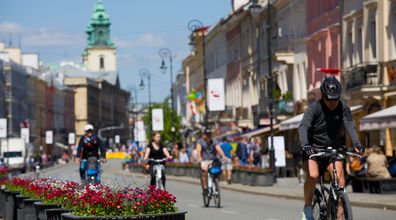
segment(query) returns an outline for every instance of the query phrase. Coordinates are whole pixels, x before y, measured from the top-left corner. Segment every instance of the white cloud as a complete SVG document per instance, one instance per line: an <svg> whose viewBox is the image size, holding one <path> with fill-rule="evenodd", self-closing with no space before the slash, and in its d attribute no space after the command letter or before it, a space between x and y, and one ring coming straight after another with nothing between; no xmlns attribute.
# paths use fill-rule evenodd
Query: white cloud
<svg viewBox="0 0 396 220"><path fill-rule="evenodd" d="M119 48L128 49L140 47L158 47L163 46L165 45L165 41L162 37L154 35L149 33L146 33L141 35L134 39L127 39L123 38L115 37L114 38L115 45Z"/></svg>
<svg viewBox="0 0 396 220"><path fill-rule="evenodd" d="M24 29L19 24L8 22L2 22L4 23L0 23L0 33L9 33L11 34L16 33L20 33L24 31Z"/></svg>
<svg viewBox="0 0 396 220"><path fill-rule="evenodd" d="M0 24L0 35L3 39L7 39L9 34L14 35L20 36L22 41L23 46L30 47L83 47L85 44L85 40L83 34L68 33L59 31L55 31L49 30L45 28L28 28L24 27L19 24L10 22L4 22Z"/></svg>

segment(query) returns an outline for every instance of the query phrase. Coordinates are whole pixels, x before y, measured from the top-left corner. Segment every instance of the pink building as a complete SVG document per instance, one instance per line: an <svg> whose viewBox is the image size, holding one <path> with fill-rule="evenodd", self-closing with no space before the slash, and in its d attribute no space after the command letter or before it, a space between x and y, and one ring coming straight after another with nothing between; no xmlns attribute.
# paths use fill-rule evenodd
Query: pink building
<svg viewBox="0 0 396 220"><path fill-rule="evenodd" d="M316 70L318 68L340 68L340 60L339 56L340 52L340 24L339 22L340 16L339 12L340 0L328 0L324 1L312 0L307 0L306 8L307 6L307 38L306 42L307 46L308 68L307 74L308 88L308 100L311 101L320 98L320 92L319 87L324 75Z"/></svg>

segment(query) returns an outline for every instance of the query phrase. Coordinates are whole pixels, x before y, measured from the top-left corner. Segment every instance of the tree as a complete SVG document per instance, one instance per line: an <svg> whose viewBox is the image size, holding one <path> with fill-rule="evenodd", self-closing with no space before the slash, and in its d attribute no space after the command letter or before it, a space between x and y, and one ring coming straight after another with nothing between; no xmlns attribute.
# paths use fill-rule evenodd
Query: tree
<svg viewBox="0 0 396 220"><path fill-rule="evenodd" d="M166 98L164 102L162 103L153 103L150 109L161 108L163 109L164 119L164 130L160 132L161 134L161 141L166 144L171 143L181 143L182 139L182 136L180 132L181 125L180 123L181 119L174 110L170 108L169 104L169 98ZM147 140L151 141L151 137L152 117L152 113L147 107L146 109L147 113L144 117L144 122L146 126L146 136ZM175 131L172 133L171 129L172 125L171 119L172 121L172 113L173 115L173 126L175 127Z"/></svg>

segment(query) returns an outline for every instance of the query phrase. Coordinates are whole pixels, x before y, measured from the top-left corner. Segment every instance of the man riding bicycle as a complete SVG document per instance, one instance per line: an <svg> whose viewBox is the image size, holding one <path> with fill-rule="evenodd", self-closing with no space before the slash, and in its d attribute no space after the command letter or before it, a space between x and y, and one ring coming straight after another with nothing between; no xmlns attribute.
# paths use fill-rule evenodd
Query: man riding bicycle
<svg viewBox="0 0 396 220"><path fill-rule="evenodd" d="M305 203L302 215L304 219L313 220L312 201L316 184L319 177L319 164L326 167L330 171L333 167L326 158L319 158L315 157L311 158L309 157L314 154L320 149L325 149L330 146L333 147L343 147L344 138L345 134L344 129L346 129L353 143L354 150L359 153L365 151L359 140L355 130L355 123L349 106L342 100L340 100L342 88L340 82L333 76L325 76L320 87L322 98L318 101L310 105L305 112L299 128L299 139L302 149L304 168L307 174L306 181L304 185L304 193ZM342 160L340 157L335 164L337 172L339 184L341 188L345 187L345 181Z"/></svg>
<svg viewBox="0 0 396 220"><path fill-rule="evenodd" d="M197 150L198 162L200 163L201 171L201 183L204 195L208 194L208 184L207 186L208 178L208 169L211 164L216 157L218 152L218 154L225 160L230 160L225 155L223 151L218 143L212 139L211 132L212 131L208 129L204 129L203 133L203 137L197 140L196 149Z"/></svg>
<svg viewBox="0 0 396 220"><path fill-rule="evenodd" d="M79 144L77 150L77 158L76 162L80 164L80 177L82 181L85 180L85 170L86 162L85 165L82 161L82 160L86 160L90 157L95 156L93 157L97 157L97 159L101 158L101 163L106 163L106 155L105 148L102 143L102 142L99 137L98 137L94 134L93 133L94 128L91 124L87 124L84 128L85 134L80 139Z"/></svg>

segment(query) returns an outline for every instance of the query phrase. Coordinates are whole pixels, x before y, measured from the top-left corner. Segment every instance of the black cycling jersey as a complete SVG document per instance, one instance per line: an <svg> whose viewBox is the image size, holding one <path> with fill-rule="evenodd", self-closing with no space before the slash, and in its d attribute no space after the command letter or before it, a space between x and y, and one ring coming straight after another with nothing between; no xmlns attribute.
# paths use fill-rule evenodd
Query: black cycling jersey
<svg viewBox="0 0 396 220"><path fill-rule="evenodd" d="M358 146L360 143L355 130L355 123L350 109L346 103L341 100L336 108L332 111L325 105L324 100L321 99L308 107L305 112L299 127L299 139L301 146L311 145L316 148L324 148L329 146L336 147L343 146L345 138L345 128L352 140L353 146Z"/></svg>
<svg viewBox="0 0 396 220"><path fill-rule="evenodd" d="M83 135L80 140L79 143L77 150L77 155L82 159L88 159L88 157L93 156L99 158L99 156L102 158L106 158L106 155L105 148L102 143L100 139L100 138L95 135L91 136L93 137L88 137L87 135Z"/></svg>

